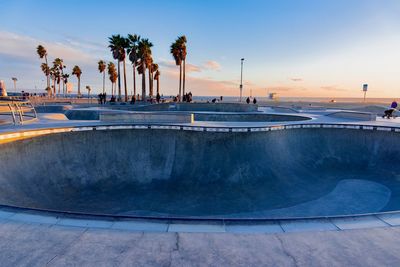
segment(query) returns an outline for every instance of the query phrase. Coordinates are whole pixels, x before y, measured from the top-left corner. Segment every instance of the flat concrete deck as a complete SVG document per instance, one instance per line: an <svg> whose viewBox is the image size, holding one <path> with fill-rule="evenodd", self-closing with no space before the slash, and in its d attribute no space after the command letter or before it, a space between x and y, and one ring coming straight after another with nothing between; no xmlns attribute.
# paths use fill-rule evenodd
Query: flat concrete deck
<svg viewBox="0 0 400 267"><path fill-rule="evenodd" d="M398 266L400 262L400 228L377 228L360 230L305 232L300 233L264 234L188 233L154 233L134 232L121 230L99 229L80 227L52 226L44 224L37 224L17 222L0 221L0 260L2 266L186 266L343 266Z"/></svg>

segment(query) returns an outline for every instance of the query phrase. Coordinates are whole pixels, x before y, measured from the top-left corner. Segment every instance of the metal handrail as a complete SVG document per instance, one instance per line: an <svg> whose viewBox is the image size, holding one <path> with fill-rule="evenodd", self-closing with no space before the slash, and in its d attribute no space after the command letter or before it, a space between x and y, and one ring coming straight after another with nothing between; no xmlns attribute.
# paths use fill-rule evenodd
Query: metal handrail
<svg viewBox="0 0 400 267"><path fill-rule="evenodd" d="M31 121L37 119L37 115L36 111L34 107L30 101L19 97L0 97L0 115L10 115L12 119L14 125L21 124L21 126L25 122ZM25 119L29 117L31 119ZM1 108L4 107L4 109Z"/></svg>

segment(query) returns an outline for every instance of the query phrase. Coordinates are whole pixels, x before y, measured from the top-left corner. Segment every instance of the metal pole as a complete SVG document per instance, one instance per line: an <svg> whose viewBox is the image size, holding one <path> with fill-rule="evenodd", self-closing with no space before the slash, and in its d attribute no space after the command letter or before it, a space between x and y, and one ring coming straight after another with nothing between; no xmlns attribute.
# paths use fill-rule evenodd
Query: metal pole
<svg viewBox="0 0 400 267"><path fill-rule="evenodd" d="M243 84L242 82L243 78L243 64L244 58L242 58L241 61L241 75L240 90L240 102L242 102L242 98Z"/></svg>

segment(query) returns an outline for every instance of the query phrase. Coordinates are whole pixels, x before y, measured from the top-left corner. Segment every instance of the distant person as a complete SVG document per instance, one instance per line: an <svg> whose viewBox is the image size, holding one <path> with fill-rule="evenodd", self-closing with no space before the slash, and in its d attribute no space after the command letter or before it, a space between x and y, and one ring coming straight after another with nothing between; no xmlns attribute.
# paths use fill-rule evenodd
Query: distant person
<svg viewBox="0 0 400 267"><path fill-rule="evenodd" d="M212 103L216 103L217 99L215 97L213 100L212 98Z"/></svg>
<svg viewBox="0 0 400 267"><path fill-rule="evenodd" d="M394 100L391 104L389 109L388 109L384 111L384 115L381 117L384 118L391 119L389 118L393 117L393 113L397 110L398 105L396 101Z"/></svg>
<svg viewBox="0 0 400 267"><path fill-rule="evenodd" d="M157 103L161 103L160 102L161 97L159 93L157 93L156 98Z"/></svg>
<svg viewBox="0 0 400 267"><path fill-rule="evenodd" d="M136 100L136 96L134 95L132 95L131 99L130 104L135 104Z"/></svg>
<svg viewBox="0 0 400 267"><path fill-rule="evenodd" d="M249 104L250 103L250 99L249 96L246 100L246 103Z"/></svg>
<svg viewBox="0 0 400 267"><path fill-rule="evenodd" d="M222 103L223 99L223 96L220 96L220 100Z"/></svg>
<svg viewBox="0 0 400 267"><path fill-rule="evenodd" d="M253 99L253 104L256 104L257 102L256 98Z"/></svg>

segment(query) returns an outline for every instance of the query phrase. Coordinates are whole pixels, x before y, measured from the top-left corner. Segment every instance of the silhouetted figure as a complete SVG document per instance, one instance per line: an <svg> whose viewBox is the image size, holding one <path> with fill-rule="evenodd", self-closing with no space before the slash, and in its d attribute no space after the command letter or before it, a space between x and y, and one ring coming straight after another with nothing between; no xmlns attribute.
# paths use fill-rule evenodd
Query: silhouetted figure
<svg viewBox="0 0 400 267"><path fill-rule="evenodd" d="M388 119L389 119L394 116L393 115L394 111L396 111L396 109L398 105L396 101L393 101L391 104L391 105L389 109L384 111L384 116L383 114L382 118L386 118L385 117Z"/></svg>
<svg viewBox="0 0 400 267"><path fill-rule="evenodd" d="M253 99L253 104L256 104L257 102L256 98Z"/></svg>
<svg viewBox="0 0 400 267"><path fill-rule="evenodd" d="M212 103L216 103L217 99L215 97L213 100L212 98Z"/></svg>
<svg viewBox="0 0 400 267"><path fill-rule="evenodd" d="M249 104L250 103L250 99L249 96L246 100L246 103Z"/></svg>
<svg viewBox="0 0 400 267"><path fill-rule="evenodd" d="M220 96L220 100L222 103L223 99L223 96Z"/></svg>
<svg viewBox="0 0 400 267"><path fill-rule="evenodd" d="M135 94L134 96L133 94L130 102L131 104L135 104L136 100Z"/></svg>
<svg viewBox="0 0 400 267"><path fill-rule="evenodd" d="M160 102L161 97L159 93L157 93L156 98L157 103L161 103Z"/></svg>

